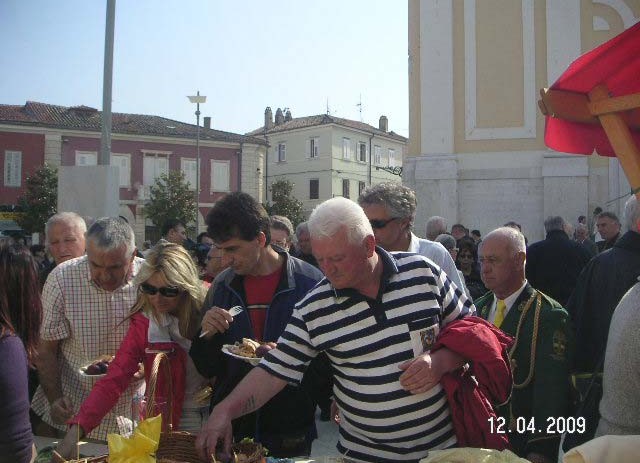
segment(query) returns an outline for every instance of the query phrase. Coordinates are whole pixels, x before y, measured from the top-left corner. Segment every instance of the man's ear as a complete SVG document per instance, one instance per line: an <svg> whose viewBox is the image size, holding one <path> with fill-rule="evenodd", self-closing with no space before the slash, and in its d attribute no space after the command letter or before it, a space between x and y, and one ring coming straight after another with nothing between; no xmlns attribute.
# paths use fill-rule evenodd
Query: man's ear
<svg viewBox="0 0 640 463"><path fill-rule="evenodd" d="M257 239L259 244L261 247L265 247L267 243L266 240L266 236L264 232L259 232L256 238Z"/></svg>
<svg viewBox="0 0 640 463"><path fill-rule="evenodd" d="M368 235L364 238L363 242L365 246L367 253L367 257L372 257L375 252L375 249L376 243L374 235Z"/></svg>
<svg viewBox="0 0 640 463"><path fill-rule="evenodd" d="M526 261L526 252L522 251L517 252L517 253L515 257L516 261L519 265L524 265Z"/></svg>

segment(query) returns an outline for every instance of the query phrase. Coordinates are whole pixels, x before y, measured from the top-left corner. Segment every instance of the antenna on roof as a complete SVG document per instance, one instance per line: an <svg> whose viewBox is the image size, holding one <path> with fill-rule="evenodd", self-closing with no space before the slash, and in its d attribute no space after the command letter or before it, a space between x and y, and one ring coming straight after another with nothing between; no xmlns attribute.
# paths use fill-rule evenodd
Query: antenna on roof
<svg viewBox="0 0 640 463"><path fill-rule="evenodd" d="M363 122L362 113L362 106L363 108L361 95L360 93L359 97L359 101L356 105L359 109L360 118L360 122Z"/></svg>
<svg viewBox="0 0 640 463"><path fill-rule="evenodd" d="M330 115L329 100L327 96L326 103L326 114L329 115Z"/></svg>

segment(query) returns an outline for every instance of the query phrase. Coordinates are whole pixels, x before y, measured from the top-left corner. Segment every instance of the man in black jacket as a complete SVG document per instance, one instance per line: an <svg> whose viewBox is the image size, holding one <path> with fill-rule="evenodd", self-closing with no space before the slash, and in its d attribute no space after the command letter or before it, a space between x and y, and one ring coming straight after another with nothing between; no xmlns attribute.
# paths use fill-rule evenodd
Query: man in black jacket
<svg viewBox="0 0 640 463"><path fill-rule="evenodd" d="M549 216L544 223L546 236L544 240L532 244L527 248L526 277L532 286L541 291L565 306L575 286L580 273L592 257L586 249L575 241L570 240L566 232L568 225L561 216Z"/></svg>
<svg viewBox="0 0 640 463"><path fill-rule="evenodd" d="M576 361L574 371L593 372L604 354L606 347L609 327L614 309L622 297L637 280L640 273L640 208L637 197L633 196L625 203L624 220L628 231L619 238L612 248L593 258L585 268L578 279L575 289L566 306L576 331Z"/></svg>

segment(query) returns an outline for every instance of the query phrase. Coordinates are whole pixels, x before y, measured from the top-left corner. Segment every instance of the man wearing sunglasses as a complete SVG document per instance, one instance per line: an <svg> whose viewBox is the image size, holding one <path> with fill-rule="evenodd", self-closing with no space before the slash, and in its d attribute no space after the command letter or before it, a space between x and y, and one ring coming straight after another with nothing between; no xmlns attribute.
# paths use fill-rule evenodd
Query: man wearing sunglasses
<svg viewBox="0 0 640 463"><path fill-rule="evenodd" d="M239 192L229 194L217 202L207 216L208 232L214 241L214 247L220 251L221 265L230 267L220 273L212 283L203 306L202 337L197 336L193 341L190 353L199 372L206 377L217 377L212 400L213 405L219 403L252 368L248 363L226 355L220 350L224 344L233 344L248 338L264 343L276 343L283 332L292 314L294 306L322 277L322 273L313 266L292 256L280 247L271 245L271 221L263 207L248 194ZM302 387L288 386L258 411L234 421L234 435L237 440L247 437L256 437L275 457L291 457L310 454L312 440L316 437L315 420L315 391L319 388L313 380L307 380ZM236 316L229 314L229 308L240 305L244 310Z"/></svg>
<svg viewBox="0 0 640 463"><path fill-rule="evenodd" d="M464 288L454 262L448 251L439 243L417 237L412 231L415 218L417 202L414 191L398 183L392 182L386 182L367 187L360 195L358 202L368 218L375 236L376 244L388 251L402 251L416 253L428 258L442 269L458 288Z"/></svg>
<svg viewBox="0 0 640 463"><path fill-rule="evenodd" d="M36 365L38 370L41 387L37 390L32 403L33 410L48 424L60 430L66 430L66 421L78 412L80 405L88 397L96 378L87 377L80 369L103 355L115 354L128 329L128 321L124 322L137 297L137 287L132 280L145 260L135 257L136 250L133 230L127 222L120 218L103 217L95 221L86 233L86 255L62 263L51 272L43 289L43 321L41 329L42 340ZM117 433L119 417L130 417L132 400L141 382L133 380L116 405L105 417L100 426L89 434L89 438L106 440L107 433Z"/></svg>

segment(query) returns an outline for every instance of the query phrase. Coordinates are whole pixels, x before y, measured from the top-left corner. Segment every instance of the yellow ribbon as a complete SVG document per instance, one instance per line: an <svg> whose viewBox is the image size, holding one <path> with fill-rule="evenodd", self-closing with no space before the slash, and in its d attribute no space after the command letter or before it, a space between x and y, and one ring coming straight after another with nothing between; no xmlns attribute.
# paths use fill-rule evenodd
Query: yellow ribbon
<svg viewBox="0 0 640 463"><path fill-rule="evenodd" d="M158 416L141 421L130 438L126 438L116 434L108 434L107 438L109 451L109 463L155 463L156 459L154 455L158 447L161 432L162 422L162 418L159 414Z"/></svg>

